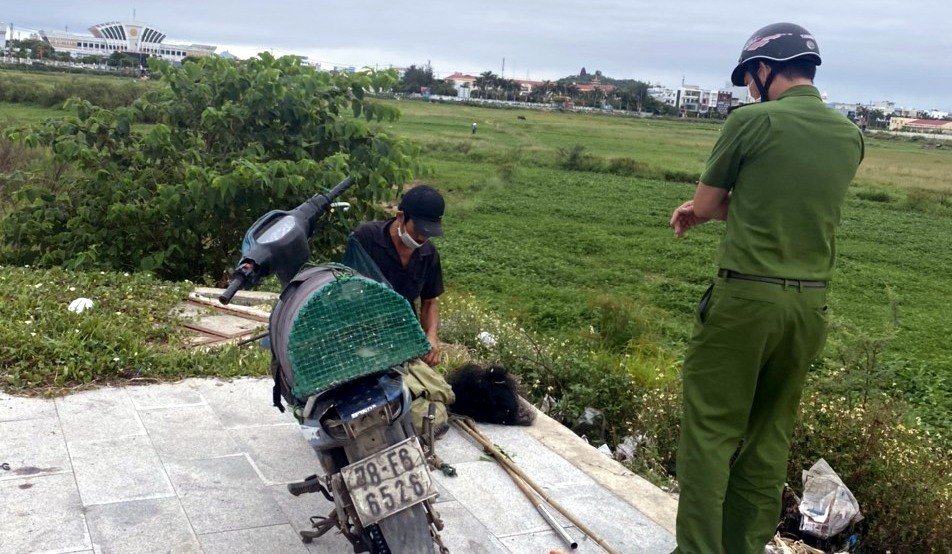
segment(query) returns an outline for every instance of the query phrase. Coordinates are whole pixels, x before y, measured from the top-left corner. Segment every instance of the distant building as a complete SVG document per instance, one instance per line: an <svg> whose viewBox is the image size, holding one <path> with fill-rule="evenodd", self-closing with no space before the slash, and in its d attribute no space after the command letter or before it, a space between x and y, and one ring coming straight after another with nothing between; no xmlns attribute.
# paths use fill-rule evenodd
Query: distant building
<svg viewBox="0 0 952 554"><path fill-rule="evenodd" d="M838 112L843 115L852 120L855 119L857 114L859 105L855 103L849 103L834 102L826 104L828 108Z"/></svg>
<svg viewBox="0 0 952 554"><path fill-rule="evenodd" d="M455 87L459 87L465 84L472 87L478 77L472 75L455 72L444 79Z"/></svg>
<svg viewBox="0 0 952 554"><path fill-rule="evenodd" d="M647 91L648 95L658 101L670 106L675 106L677 102L677 92L673 89L658 84L650 85Z"/></svg>
<svg viewBox="0 0 952 554"><path fill-rule="evenodd" d="M203 57L215 53L216 46L194 44L184 45L164 42L166 35L152 27L137 21L117 21L95 25L89 28L91 36L55 31L39 31L40 38L52 46L55 50L69 53L73 57L79 57L95 55L108 57L115 52L152 56L180 63L185 57Z"/></svg>
<svg viewBox="0 0 952 554"><path fill-rule="evenodd" d="M880 111L888 115L893 113L895 109L895 103L891 101L885 100L880 100L882 101L871 102L869 106L870 110Z"/></svg>
<svg viewBox="0 0 952 554"><path fill-rule="evenodd" d="M470 94L475 85L477 77L472 75L455 72L444 79L444 80L451 84L457 92L457 98L465 99L470 98Z"/></svg>
<svg viewBox="0 0 952 554"><path fill-rule="evenodd" d="M934 134L947 134L952 133L952 121L948 121L929 119L917 119L898 117L892 117L889 122L889 130L901 131L920 132Z"/></svg>
<svg viewBox="0 0 952 554"><path fill-rule="evenodd" d="M696 113L700 111L701 105L701 90L699 86L695 85L682 85L677 91L677 97L675 106L681 113Z"/></svg>
<svg viewBox="0 0 952 554"><path fill-rule="evenodd" d="M602 91L608 94L613 93L617 86L610 84L604 84L596 77L591 83L575 83L574 85L579 92L585 93L597 91Z"/></svg>
<svg viewBox="0 0 952 554"><path fill-rule="evenodd" d="M518 80L514 80L520 87L520 95L527 95L531 93L534 88L540 87L543 83L543 81L525 80L520 80L516 79Z"/></svg>

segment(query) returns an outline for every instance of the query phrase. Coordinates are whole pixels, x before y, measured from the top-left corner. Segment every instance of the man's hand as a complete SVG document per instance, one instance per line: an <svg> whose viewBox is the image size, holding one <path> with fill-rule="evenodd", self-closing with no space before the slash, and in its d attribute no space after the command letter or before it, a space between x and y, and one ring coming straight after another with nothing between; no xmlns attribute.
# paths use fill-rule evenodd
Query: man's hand
<svg viewBox="0 0 952 554"><path fill-rule="evenodd" d="M695 212L693 200L689 200L674 210L671 217L669 224L673 229L676 237L681 238L688 229L704 223L710 220L710 218L700 217Z"/></svg>
<svg viewBox="0 0 952 554"><path fill-rule="evenodd" d="M441 353L439 341L436 337L428 337L432 349L423 357L423 361L427 364L433 367L439 364L441 360Z"/></svg>

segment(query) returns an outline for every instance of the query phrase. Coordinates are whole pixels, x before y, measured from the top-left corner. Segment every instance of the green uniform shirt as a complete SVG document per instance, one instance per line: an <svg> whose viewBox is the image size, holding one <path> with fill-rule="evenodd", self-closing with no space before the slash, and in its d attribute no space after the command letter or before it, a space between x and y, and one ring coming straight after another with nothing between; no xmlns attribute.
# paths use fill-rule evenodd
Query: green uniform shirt
<svg viewBox="0 0 952 554"><path fill-rule="evenodd" d="M773 101L749 105L735 111L728 117L701 178L701 183L731 191L727 229L720 246L719 267L747 274L794 279L827 280L831 277L835 253L834 231L840 221L841 209L848 187L864 155L862 133L852 122L824 105L816 88L809 86L794 86Z"/></svg>

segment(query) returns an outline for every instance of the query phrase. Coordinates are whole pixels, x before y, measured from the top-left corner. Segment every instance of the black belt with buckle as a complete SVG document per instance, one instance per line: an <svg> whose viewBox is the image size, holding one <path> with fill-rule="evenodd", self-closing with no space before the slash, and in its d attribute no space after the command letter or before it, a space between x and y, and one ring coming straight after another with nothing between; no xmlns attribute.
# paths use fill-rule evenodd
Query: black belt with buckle
<svg viewBox="0 0 952 554"><path fill-rule="evenodd" d="M720 269L718 273L719 277L768 283L799 288L826 288L827 284L825 281L817 281L769 277L745 274L725 269Z"/></svg>

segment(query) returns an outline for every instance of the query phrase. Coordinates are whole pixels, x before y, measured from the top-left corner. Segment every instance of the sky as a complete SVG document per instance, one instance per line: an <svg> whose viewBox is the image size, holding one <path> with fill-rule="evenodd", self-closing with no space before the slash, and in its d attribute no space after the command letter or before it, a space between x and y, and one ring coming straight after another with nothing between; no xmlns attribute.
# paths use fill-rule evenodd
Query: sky
<svg viewBox="0 0 952 554"><path fill-rule="evenodd" d="M169 35L166 42L211 44L244 58L267 49L276 54L298 54L326 65L380 66L430 63L440 77L456 71L474 74L489 70L500 75L504 57L506 78L554 79L586 70L617 78L632 78L674 87L683 82L709 88L724 88L745 40L760 27L785 20L805 26L816 38L824 61L817 74L816 85L834 102L894 101L897 106L952 111L952 0L859 0L793 1L681 0L674 2L647 2L636 0L574 0L468 1L443 0L331 2L325 0L270 2L239 0L143 1L89 0L0 0L0 21L27 29L85 31L92 24L135 17Z"/></svg>

